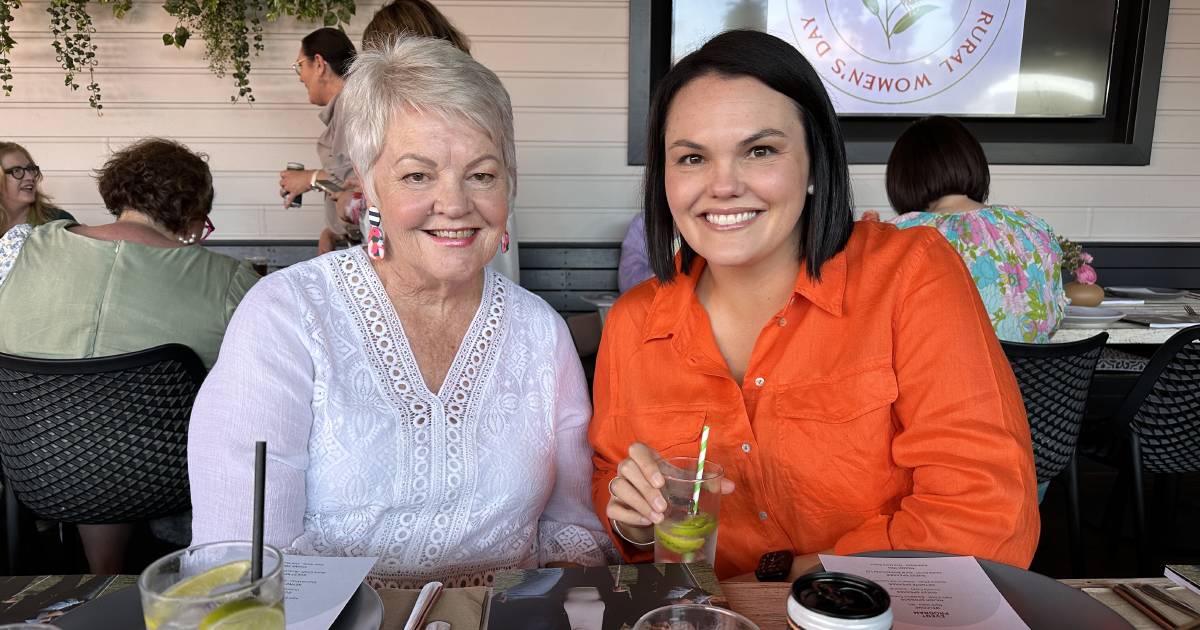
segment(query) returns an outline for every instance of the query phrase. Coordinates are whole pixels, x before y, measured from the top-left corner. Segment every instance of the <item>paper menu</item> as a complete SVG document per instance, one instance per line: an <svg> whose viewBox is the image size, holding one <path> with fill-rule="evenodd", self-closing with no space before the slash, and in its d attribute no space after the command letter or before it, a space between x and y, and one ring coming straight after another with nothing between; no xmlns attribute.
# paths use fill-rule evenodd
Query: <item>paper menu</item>
<svg viewBox="0 0 1200 630"><path fill-rule="evenodd" d="M881 558L821 555L820 559L826 570L862 576L879 584L889 592L894 618L893 629L900 630L922 628L1029 629L996 588L973 557Z"/></svg>
<svg viewBox="0 0 1200 630"><path fill-rule="evenodd" d="M349 601L378 559L374 557L332 557L284 555L285 607L286 625L288 630L328 630Z"/></svg>

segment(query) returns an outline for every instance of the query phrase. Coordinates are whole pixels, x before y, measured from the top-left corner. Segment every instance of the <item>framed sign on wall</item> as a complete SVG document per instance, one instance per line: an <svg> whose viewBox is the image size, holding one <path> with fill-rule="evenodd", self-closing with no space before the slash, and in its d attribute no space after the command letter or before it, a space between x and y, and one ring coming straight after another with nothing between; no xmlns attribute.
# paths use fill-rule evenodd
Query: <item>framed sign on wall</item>
<svg viewBox="0 0 1200 630"><path fill-rule="evenodd" d="M856 163L884 163L896 137L913 120L933 113L959 117L980 138L992 164L1090 164L1143 165L1149 163L1170 0L1098 0L1084 4L1066 0L630 0L629 164L644 163L645 116L653 87L674 62L717 33L734 28L749 28L774 34L799 49L821 75L840 116L850 159Z"/></svg>

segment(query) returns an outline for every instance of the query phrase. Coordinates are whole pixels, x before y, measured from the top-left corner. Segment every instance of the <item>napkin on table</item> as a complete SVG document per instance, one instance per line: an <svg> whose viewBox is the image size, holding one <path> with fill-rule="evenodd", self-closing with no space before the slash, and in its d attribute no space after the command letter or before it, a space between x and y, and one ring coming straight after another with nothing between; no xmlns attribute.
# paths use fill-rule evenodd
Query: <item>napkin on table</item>
<svg viewBox="0 0 1200 630"><path fill-rule="evenodd" d="M453 630L479 630L489 587L470 587L466 588L445 588L425 621L426 625L431 622L440 620L450 623ZM384 620L380 630L402 630L415 603L420 589L377 589L384 605Z"/></svg>

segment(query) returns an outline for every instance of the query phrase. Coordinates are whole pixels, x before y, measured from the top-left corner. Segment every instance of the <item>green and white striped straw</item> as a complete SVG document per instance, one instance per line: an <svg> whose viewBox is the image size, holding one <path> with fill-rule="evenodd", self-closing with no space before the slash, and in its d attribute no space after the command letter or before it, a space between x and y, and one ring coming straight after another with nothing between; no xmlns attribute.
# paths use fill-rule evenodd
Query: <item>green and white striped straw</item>
<svg viewBox="0 0 1200 630"><path fill-rule="evenodd" d="M698 513L698 503L702 486L703 477L710 426L704 425L702 432L697 467L692 500L691 505L690 514L694 515Z"/></svg>

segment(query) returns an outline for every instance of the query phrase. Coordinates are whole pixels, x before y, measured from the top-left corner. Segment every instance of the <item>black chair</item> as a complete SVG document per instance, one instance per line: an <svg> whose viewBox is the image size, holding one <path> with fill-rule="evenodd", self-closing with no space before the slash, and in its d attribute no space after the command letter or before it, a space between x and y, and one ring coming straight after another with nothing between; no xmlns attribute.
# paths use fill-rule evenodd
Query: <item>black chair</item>
<svg viewBox="0 0 1200 630"><path fill-rule="evenodd" d="M1173 522L1177 479L1179 475L1200 472L1200 326L1193 326L1176 333L1157 350L1128 396L1114 417L1114 423L1129 441L1131 483L1134 502L1134 523L1141 573L1148 576L1155 570L1151 562L1152 549L1147 538L1143 471L1153 477L1160 521L1164 526Z"/></svg>
<svg viewBox="0 0 1200 630"><path fill-rule="evenodd" d="M125 523L183 512L190 506L186 451L187 430L193 401L207 372L194 352L181 344L170 344L118 356L75 360L36 359L0 354L0 459L4 475L9 573L19 572L21 513L23 507L39 519L75 524Z"/></svg>
<svg viewBox="0 0 1200 630"><path fill-rule="evenodd" d="M1002 341L1001 344L1015 375L1023 398L1030 427L1038 483L1048 482L1062 474L1068 490L1069 552L1073 577L1082 577L1084 556L1082 548L1076 449L1083 422L1085 407L1094 372L1108 337L1106 332L1077 342L1057 344L1028 344Z"/></svg>

